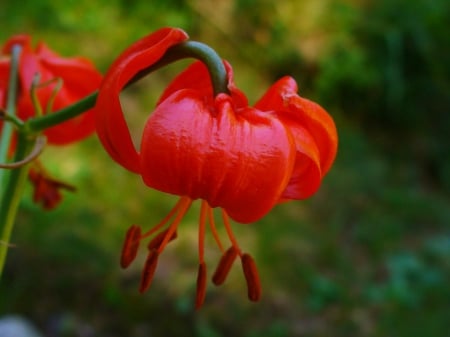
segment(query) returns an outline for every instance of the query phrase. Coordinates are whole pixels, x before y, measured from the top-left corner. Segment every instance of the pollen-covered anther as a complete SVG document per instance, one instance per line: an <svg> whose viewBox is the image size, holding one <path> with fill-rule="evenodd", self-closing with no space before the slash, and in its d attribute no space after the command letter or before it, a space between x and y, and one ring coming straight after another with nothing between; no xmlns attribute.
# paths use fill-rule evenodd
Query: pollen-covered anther
<svg viewBox="0 0 450 337"><path fill-rule="evenodd" d="M196 293L195 308L198 309L201 307L204 301L206 293L206 289L207 273L206 265L204 262L199 264L199 266L197 278L197 286Z"/></svg>
<svg viewBox="0 0 450 337"><path fill-rule="evenodd" d="M163 241L168 231L169 230L164 230L157 234L149 243L147 247L148 247L148 250L152 250L155 249L157 250ZM177 233L175 230L171 236L169 240L169 242L177 238Z"/></svg>
<svg viewBox="0 0 450 337"><path fill-rule="evenodd" d="M261 285L256 265L253 259L250 255L245 253L241 256L241 260L244 274L246 280L248 291L248 298L252 301L259 301L261 297L261 291L262 293Z"/></svg>
<svg viewBox="0 0 450 337"><path fill-rule="evenodd" d="M121 259L120 264L122 268L126 268L133 262L136 257L140 242L141 232L141 228L136 225L132 225L127 231L122 250Z"/></svg>
<svg viewBox="0 0 450 337"><path fill-rule="evenodd" d="M222 256L212 278L212 282L216 285L220 285L225 281L228 274L238 254L238 253L237 249L233 246L231 246Z"/></svg>
<svg viewBox="0 0 450 337"><path fill-rule="evenodd" d="M144 293L150 286L156 269L158 260L159 254L157 250L151 250L148 254L145 264L145 265L142 272L141 279L140 290L139 288L140 293Z"/></svg>

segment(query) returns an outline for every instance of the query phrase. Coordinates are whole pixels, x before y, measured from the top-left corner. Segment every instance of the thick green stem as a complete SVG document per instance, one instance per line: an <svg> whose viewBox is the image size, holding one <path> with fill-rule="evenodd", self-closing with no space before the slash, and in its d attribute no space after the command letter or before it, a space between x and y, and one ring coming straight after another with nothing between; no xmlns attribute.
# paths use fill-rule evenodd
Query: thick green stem
<svg viewBox="0 0 450 337"><path fill-rule="evenodd" d="M16 108L17 91L18 85L18 73L19 61L21 50L21 46L17 45L12 47L9 79L6 112L11 118L15 118ZM13 131L13 125L9 122L5 122L0 130L0 163L5 163L7 160L8 154L10 147ZM0 194L3 189L4 182L8 173L7 171L0 169ZM2 203L1 194L0 196L0 206Z"/></svg>
<svg viewBox="0 0 450 337"><path fill-rule="evenodd" d="M157 62L145 69L139 72L127 85L128 86L136 82L150 73L164 66L181 59L188 58L194 58L200 60L207 66L212 82L215 95L222 93L228 93L227 85L228 81L226 70L222 60L218 54L210 47L202 43L194 41L187 41L174 46L168 49L163 57ZM26 122L25 129L28 132L38 132L50 127L57 125L67 120L75 117L87 110L94 107L98 92L95 92L76 103L47 115L30 119Z"/></svg>
<svg viewBox="0 0 450 337"><path fill-rule="evenodd" d="M25 131L32 133L42 131L47 128L57 125L72 118L76 117L86 111L94 107L98 93L97 91L71 105L64 108L43 116L29 119L25 124Z"/></svg>
<svg viewBox="0 0 450 337"><path fill-rule="evenodd" d="M27 174L28 165L24 165L19 168L10 171L9 179L1 199L2 201L0 205L0 226L1 230L0 237L0 280L1 278L9 246L10 239L14 225L17 212ZM33 142L29 140L23 135L19 135L15 156L15 162L25 157Z"/></svg>
<svg viewBox="0 0 450 337"><path fill-rule="evenodd" d="M211 48L207 45L196 41L187 41L178 44L168 49L163 57L157 62L151 66L139 72L133 79L131 83L166 65L181 59L188 58L194 58L203 62L208 69L211 79L215 96L221 93L229 93L227 85L228 85L228 78L226 70L222 60L218 54Z"/></svg>

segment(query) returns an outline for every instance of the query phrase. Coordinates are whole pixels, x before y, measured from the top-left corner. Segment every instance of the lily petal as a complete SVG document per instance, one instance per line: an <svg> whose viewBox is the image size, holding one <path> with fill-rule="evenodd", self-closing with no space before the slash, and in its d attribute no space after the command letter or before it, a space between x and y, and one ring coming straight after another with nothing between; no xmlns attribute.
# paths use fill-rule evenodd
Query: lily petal
<svg viewBox="0 0 450 337"><path fill-rule="evenodd" d="M20 90L17 106L17 115L24 120L36 116L36 110L31 99L30 92L36 74L40 74L40 86L36 90L36 94L44 114L60 109L83 98L98 89L102 76L90 61L82 57L65 58L52 51L43 43L40 43L34 51L31 44L31 37L27 35L16 35L9 39L3 47L3 52L9 54L13 45L20 45L22 48L19 67ZM95 132L95 127L92 110L88 110L80 116L50 128L44 131L49 143L55 145L68 144L82 139ZM63 82L61 88L56 89L57 78ZM50 107L51 99L54 99Z"/></svg>
<svg viewBox="0 0 450 337"><path fill-rule="evenodd" d="M194 200L200 198L206 200L211 207L221 207L236 221L242 223L254 222L264 216L277 203L291 176L295 157L295 145L290 134L278 119L252 108L248 108L235 113L231 96L220 94L216 97L213 109L202 99L202 93L192 90L179 90L163 101L149 118L145 126L141 146L142 170L143 181L149 186L164 192L188 196Z"/></svg>
<svg viewBox="0 0 450 337"><path fill-rule="evenodd" d="M296 142L298 154L293 176L283 196L285 198L302 199L311 195L318 189L320 182L328 171L332 164L335 158L337 150L337 131L333 120L327 112L317 104L301 97L297 93L297 85L294 79L290 77L284 77L271 86L262 98L256 103L255 107L261 110L268 111L273 111L278 117L293 133ZM304 171L309 173L300 180L300 174L302 166ZM304 187L298 184L306 184ZM292 192L297 190L297 194Z"/></svg>
<svg viewBox="0 0 450 337"><path fill-rule="evenodd" d="M180 29L170 28L163 28L138 41L125 50L116 60L109 69L101 85L95 108L95 116L97 128L97 133L106 150L114 160L129 170L136 173L140 173L140 164L139 155L133 143L120 105L119 94L126 84L141 70L150 66L158 61L170 47L186 40L188 37L186 33Z"/></svg>

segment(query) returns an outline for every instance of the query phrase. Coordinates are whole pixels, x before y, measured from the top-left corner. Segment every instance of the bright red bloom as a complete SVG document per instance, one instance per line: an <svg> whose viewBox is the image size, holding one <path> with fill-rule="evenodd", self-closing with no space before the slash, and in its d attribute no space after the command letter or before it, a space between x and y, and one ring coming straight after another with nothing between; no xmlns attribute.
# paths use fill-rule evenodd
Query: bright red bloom
<svg viewBox="0 0 450 337"><path fill-rule="evenodd" d="M245 96L234 84L231 66L224 61L228 77L228 94L222 93L215 96L207 69L202 63L196 62L176 78L163 93L153 114L148 118L143 133L139 152L135 149L120 105L119 92L137 73L158 61L169 48L187 39L187 35L182 30L164 28L142 39L127 49L110 68L101 86L96 106L97 129L100 140L113 159L126 168L141 175L145 184L158 190L180 196L179 202L163 221L143 235L136 224L128 231L122 254L122 267L128 266L136 255L139 241L158 231L173 217L171 224L151 241L148 257L142 274L141 292L148 288L156 268L158 256L172 239L181 220L194 200L202 199L199 226L199 265L196 306L200 307L205 295L206 266L204 260L204 239L206 222L209 222L214 237L223 253L212 282L218 285L224 281L236 257L240 257L248 289L249 299L256 301L261 297L261 288L255 263L251 256L241 250L232 232L229 217L238 222L249 223L259 220L278 203L286 200L307 198L314 193L334 160L337 147L337 133L331 117L318 105L298 96L295 81L287 76L271 87L255 107L250 107ZM217 234L211 209L221 207L223 221L232 246L225 250Z"/></svg>
<svg viewBox="0 0 450 337"><path fill-rule="evenodd" d="M24 120L37 115L30 93L35 75L39 74L40 78L36 93L43 115L58 110L72 104L97 90L102 79L102 75L97 71L89 60L80 57L68 58L63 58L51 50L41 41L33 51L30 35L19 35L11 38L5 43L2 49L3 54L0 64L0 104L4 108L7 82L9 75L9 62L8 57L14 44L19 44L22 48L19 65L20 92L18 97L17 114L20 119ZM92 134L95 130L95 126L92 109L79 116L44 131L50 144L66 144L78 141ZM57 88L58 81L62 81L62 88Z"/></svg>
<svg viewBox="0 0 450 337"><path fill-rule="evenodd" d="M36 108L33 104L31 93L36 74L40 76L34 91L37 101L44 115L63 108L74 103L97 90L102 79L102 75L97 71L89 60L80 57L64 58L52 51L41 41L33 51L30 35L17 35L9 39L3 46L0 56L0 108L4 109L6 105L10 71L10 58L11 50L14 45L21 45L21 50L18 68L19 89L16 113L20 119L26 120L37 115ZM95 130L95 125L93 113L93 108L79 116L59 124L44 131L48 143L55 145L62 145L78 141L92 134ZM62 199L61 189L73 190L72 186L49 177L42 169L32 168L29 173L29 179L32 183L34 188L33 197L34 202L41 204L44 209L53 209ZM0 132L3 125L0 120Z"/></svg>
<svg viewBox="0 0 450 337"><path fill-rule="evenodd" d="M4 56L0 55L0 108L5 108L6 106L7 92L9 76L9 58L8 58ZM1 126L2 125L0 121L0 128Z"/></svg>

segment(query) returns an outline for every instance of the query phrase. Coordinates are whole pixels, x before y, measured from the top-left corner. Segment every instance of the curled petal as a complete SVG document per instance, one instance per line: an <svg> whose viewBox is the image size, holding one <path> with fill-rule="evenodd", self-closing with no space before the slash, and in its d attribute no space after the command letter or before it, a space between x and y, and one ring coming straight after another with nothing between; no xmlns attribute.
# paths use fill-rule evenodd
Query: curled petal
<svg viewBox="0 0 450 337"><path fill-rule="evenodd" d="M4 57L0 57L0 108L5 108L6 106L7 92L9 77L10 71L9 58ZM0 129L2 125L2 123L1 118L0 120Z"/></svg>
<svg viewBox="0 0 450 337"><path fill-rule="evenodd" d="M114 62L105 76L100 89L95 108L96 113L95 115L98 135L105 148L114 160L129 170L136 173L140 173L139 156L135 148L122 111L119 98L119 93L138 72L150 66L158 61L170 47L184 41L188 38L187 34L183 31L179 29L167 28L163 28L138 41L125 50Z"/></svg>
<svg viewBox="0 0 450 337"><path fill-rule="evenodd" d="M290 199L304 199L309 197L315 193L320 186L321 182L320 154L315 142L308 130L297 124L292 124L289 130L292 134L295 140L296 150L296 157L293 171L288 184L281 197L281 200Z"/></svg>
<svg viewBox="0 0 450 337"><path fill-rule="evenodd" d="M294 79L290 77L284 77L275 83L257 103L254 107L266 111L273 111L292 133L295 139L298 154L297 157L293 176L282 198L293 199L301 199L310 196L320 186L320 181L329 170L335 158L337 150L337 131L333 120L329 114L321 107L317 104L301 97L297 93L297 85ZM299 186L306 181L308 186Z"/></svg>
<svg viewBox="0 0 450 337"><path fill-rule="evenodd" d="M211 207L221 206L236 222L247 223L254 222L266 214L276 204L290 177L295 159L295 144L283 124L277 119L251 108L241 109L238 114L233 110L230 96L223 94L217 96L213 107L206 104L200 93L190 90L179 90L162 102L148 120L144 129L141 147L142 175L145 183L149 186L162 191L178 195L186 195L194 200L199 198L207 201Z"/></svg>
<svg viewBox="0 0 450 337"><path fill-rule="evenodd" d="M20 86L21 90L17 104L17 114L23 120L35 116L36 112L30 93L35 76L39 74L39 86L35 89L38 100L44 114L61 109L77 101L94 92L99 87L102 77L91 62L81 57L67 58L62 57L52 51L43 43L39 44L36 50L32 49L30 35L19 35L13 37L6 42L3 48L8 53L13 45L19 44L22 48L19 71ZM78 141L92 134L96 130L92 109L77 117L45 130L45 134L50 144L62 145ZM57 88L57 80L61 81L61 87Z"/></svg>

